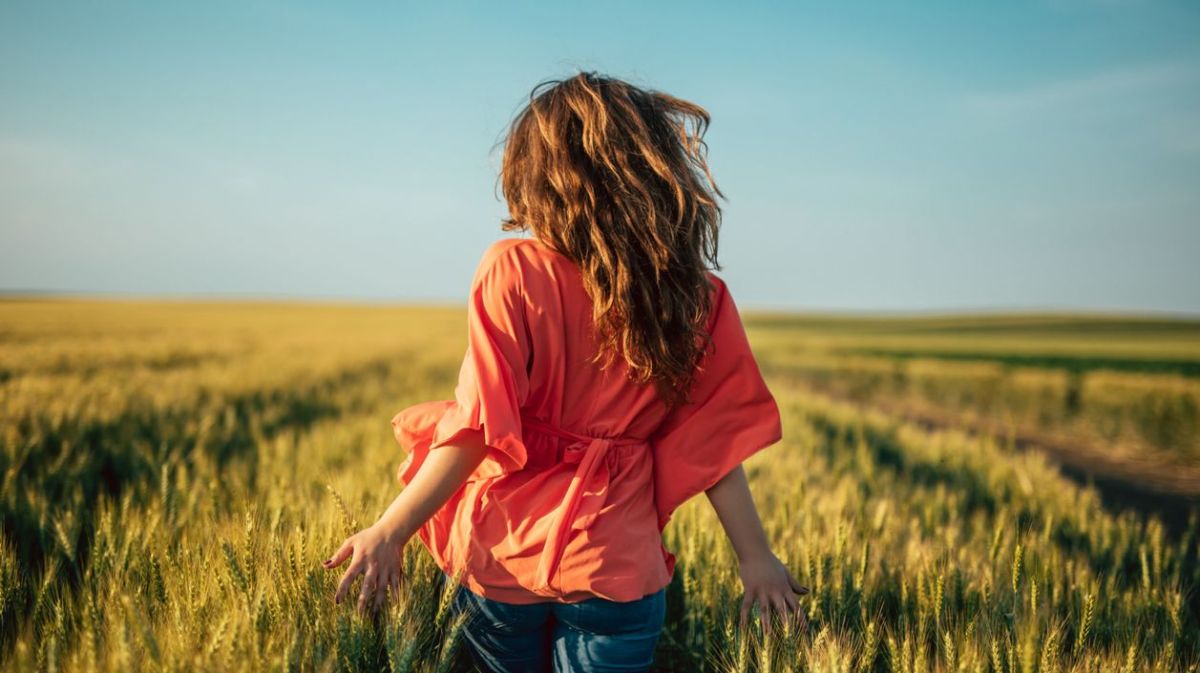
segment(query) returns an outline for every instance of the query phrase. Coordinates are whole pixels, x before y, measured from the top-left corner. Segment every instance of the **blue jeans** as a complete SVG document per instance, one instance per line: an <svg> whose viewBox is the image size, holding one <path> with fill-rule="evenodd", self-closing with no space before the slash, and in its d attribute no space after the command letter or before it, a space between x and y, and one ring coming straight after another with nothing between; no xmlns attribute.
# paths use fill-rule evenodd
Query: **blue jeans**
<svg viewBox="0 0 1200 673"><path fill-rule="evenodd" d="M498 673L539 673L552 670L558 673L594 673L616 671L647 671L651 666L654 652L664 621L666 588L631 602L615 602L597 597L574 603L548 602L529 604L513 604L487 599L459 584L455 593L453 605L454 615L469 611L463 635L476 664L483 670Z"/></svg>

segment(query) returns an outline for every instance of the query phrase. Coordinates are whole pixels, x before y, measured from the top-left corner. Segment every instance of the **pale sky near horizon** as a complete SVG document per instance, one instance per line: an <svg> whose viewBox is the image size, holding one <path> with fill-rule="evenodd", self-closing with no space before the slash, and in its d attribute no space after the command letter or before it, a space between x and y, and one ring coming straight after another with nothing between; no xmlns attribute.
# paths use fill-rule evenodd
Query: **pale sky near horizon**
<svg viewBox="0 0 1200 673"><path fill-rule="evenodd" d="M462 302L480 252L498 237L506 209L495 181L501 133L537 81L589 68L693 100L710 110L709 157L716 180L727 196L720 248L722 271L741 307L840 310L1066 309L1200 312L1200 5L1186 2L1048 0L998 3L591 3L569 8L566 3L41 3L0 3L0 289L181 296L297 297Z"/></svg>

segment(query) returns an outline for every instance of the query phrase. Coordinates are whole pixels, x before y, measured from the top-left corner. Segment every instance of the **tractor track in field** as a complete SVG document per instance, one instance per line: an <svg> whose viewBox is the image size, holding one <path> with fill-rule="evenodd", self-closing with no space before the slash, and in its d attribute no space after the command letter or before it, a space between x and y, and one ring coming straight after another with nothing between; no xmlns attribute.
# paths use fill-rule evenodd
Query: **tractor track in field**
<svg viewBox="0 0 1200 673"><path fill-rule="evenodd" d="M1002 444L1010 442L1017 450L1041 452L1053 461L1064 476L1081 485L1096 487L1104 505L1111 509L1132 509L1157 516L1163 523L1172 537L1178 537L1186 530L1193 512L1200 512L1200 468L1141 460L1130 460L1112 456L1103 445L1084 441L1070 441L1023 429L1011 432L995 421L966 419L951 413L883 400L862 401L844 393L814 384L809 380L788 372L776 370L771 373L807 392L866 411L872 410L913 423L928 431L958 430L977 436L989 436Z"/></svg>

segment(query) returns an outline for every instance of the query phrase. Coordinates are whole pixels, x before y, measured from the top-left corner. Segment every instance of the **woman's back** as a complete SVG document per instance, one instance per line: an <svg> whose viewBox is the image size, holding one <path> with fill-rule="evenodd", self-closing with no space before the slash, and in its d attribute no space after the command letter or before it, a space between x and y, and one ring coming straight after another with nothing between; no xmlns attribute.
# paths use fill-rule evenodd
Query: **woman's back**
<svg viewBox="0 0 1200 673"><path fill-rule="evenodd" d="M629 379L627 364L619 358L610 367L603 369L589 363L599 347L592 321L592 304L584 288L579 270L575 263L534 238L524 239L504 239L494 244L485 255L514 258L511 262L518 266L527 323L535 356L531 359L529 404L538 416L583 433L608 436L647 437L663 420L667 410L652 385L640 384Z"/></svg>
<svg viewBox="0 0 1200 673"><path fill-rule="evenodd" d="M668 584L675 558L662 544L661 531L672 511L687 498L707 488L751 453L778 440L781 433L778 411L751 356L740 319L723 282L712 274L711 350L694 385L691 403L670 411L651 385L632 381L622 360L604 369L590 362L598 342L579 268L572 261L536 239L502 239L484 253L473 280L468 307L469 340L454 400L428 402L402 411L392 420L398 441L411 451L399 474L407 484L428 451L462 439L464 433L479 433L490 452L468 481L418 533L441 567L480 595L516 604L552 600L572 602L598 596L618 601L636 600Z"/></svg>

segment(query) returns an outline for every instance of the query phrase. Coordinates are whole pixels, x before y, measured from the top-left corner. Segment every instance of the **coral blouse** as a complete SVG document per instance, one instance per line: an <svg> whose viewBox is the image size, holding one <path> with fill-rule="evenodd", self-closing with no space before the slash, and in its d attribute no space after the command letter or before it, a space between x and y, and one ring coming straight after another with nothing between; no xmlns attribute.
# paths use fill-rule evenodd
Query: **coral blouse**
<svg viewBox="0 0 1200 673"><path fill-rule="evenodd" d="M485 458L449 500L418 530L418 536L441 569L481 596L510 603L575 602L596 596L615 601L633 601L670 584L676 557L663 545L662 532L674 510L689 498L709 488L749 456L781 439L781 415L751 352L738 311L723 281L709 272L715 288L708 327L714 339L696 375L690 403L669 412L650 385L629 381L627 365L619 358L605 371L587 361L597 350L590 301L575 263L534 238L507 238L493 243L484 253L471 285L468 307L468 343L453 400L428 401L402 410L391 419L396 440L410 452L398 470L398 480L408 485L429 452L478 432L487 448Z"/></svg>

